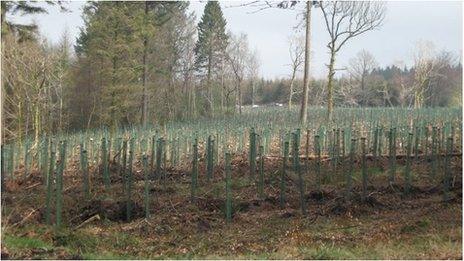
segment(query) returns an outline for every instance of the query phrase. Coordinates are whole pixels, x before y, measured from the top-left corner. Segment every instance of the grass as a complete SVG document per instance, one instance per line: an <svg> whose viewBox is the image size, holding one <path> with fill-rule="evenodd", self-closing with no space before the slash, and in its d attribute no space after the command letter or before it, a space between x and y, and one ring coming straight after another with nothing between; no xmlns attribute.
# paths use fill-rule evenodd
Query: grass
<svg viewBox="0 0 464 261"><path fill-rule="evenodd" d="M53 248L54 247L50 244L41 240L42 239L31 237L22 237L6 234L1 242L10 249L12 250L16 250L18 251L26 249L41 249L48 250Z"/></svg>
<svg viewBox="0 0 464 261"><path fill-rule="evenodd" d="M58 258L53 254L65 253L65 256L70 257L86 259L136 259L137 257L118 252L129 246L134 248L138 246L139 238L125 233L113 233L105 237L98 236L88 230L75 231L67 230L62 230L55 233L41 227L28 226L22 229L11 231L7 230L2 237L2 245L8 249L11 258ZM33 237L27 236L17 236L12 234L31 233L37 234Z"/></svg>

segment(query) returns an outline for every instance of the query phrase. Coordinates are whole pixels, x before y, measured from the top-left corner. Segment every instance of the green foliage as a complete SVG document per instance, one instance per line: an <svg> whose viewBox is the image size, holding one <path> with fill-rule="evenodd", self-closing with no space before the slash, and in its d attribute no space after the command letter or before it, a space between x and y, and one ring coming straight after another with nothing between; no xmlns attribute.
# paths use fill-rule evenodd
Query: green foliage
<svg viewBox="0 0 464 261"><path fill-rule="evenodd" d="M2 1L1 4L1 17L2 15L1 34L3 38L7 33L11 32L17 37L20 42L27 41L36 40L38 26L34 23L30 24L22 24L14 22L9 19L7 20L4 16L19 14L23 16L26 15L40 14L47 13L47 9L34 1ZM59 5L63 11L65 9L63 5L61 1L56 2L54 1L45 1L47 5Z"/></svg>
<svg viewBox="0 0 464 261"><path fill-rule="evenodd" d="M25 249L52 249L51 245L41 240L36 238L26 237L22 237L9 235L5 235L3 238L4 242L3 242L5 246L6 246L10 249L16 250Z"/></svg>
<svg viewBox="0 0 464 261"><path fill-rule="evenodd" d="M113 127L117 126L127 112L135 111L137 105L133 99L136 92L136 82L139 75L138 62L136 58L141 43L134 34L127 33L134 30L134 19L133 15L137 14L137 9L134 9L137 5L127 2L89 2L85 7L83 12L85 28L81 33L77 41L76 50L79 57L89 62L88 66L92 68L94 74L99 76L101 80L99 84L101 91L92 93L93 97L101 97L98 116L104 122L108 125Z"/></svg>
<svg viewBox="0 0 464 261"><path fill-rule="evenodd" d="M178 70L180 57L184 47L179 44L183 41L185 29L180 27L189 19L186 14L188 3L184 2L150 2L89 2L85 5L83 13L85 25L76 41L75 49L78 57L78 62L81 66L75 72L75 98L70 106L74 110L83 112L83 117L76 117L72 125L82 126L84 120L88 123L93 122L102 125L111 126L113 130L122 125L138 123L141 119L132 115L139 115L140 100L142 93L142 79L146 80L148 91L155 93L161 98L159 101L150 95L149 100L157 105L149 108L149 112L159 114L168 111L163 109L164 105L168 105L170 111L173 107L171 103L176 102L176 96L167 93L172 86L167 85L172 82L175 75L174 71ZM87 88L89 84L98 86L98 88ZM86 97L81 94L85 88ZM95 99L88 100L88 94Z"/></svg>
<svg viewBox="0 0 464 261"><path fill-rule="evenodd" d="M209 66L215 68L219 65L220 61L219 57L223 55L228 43L228 37L226 33L226 21L223 15L219 2L213 1L208 1L205 7L204 12L198 25L198 40L195 47L196 61L196 67L200 70L208 70Z"/></svg>
<svg viewBox="0 0 464 261"><path fill-rule="evenodd" d="M225 52L228 44L228 40L229 36L226 33L226 21L223 15L219 2L215 1L208 1L206 5L202 16L197 28L198 32L198 39L194 48L195 56L195 70L206 77L206 92L207 99L204 99L204 112L208 115L213 115L213 110L215 106L215 92L220 88L213 88L212 77L214 73L219 73L223 66L225 60L227 56Z"/></svg>

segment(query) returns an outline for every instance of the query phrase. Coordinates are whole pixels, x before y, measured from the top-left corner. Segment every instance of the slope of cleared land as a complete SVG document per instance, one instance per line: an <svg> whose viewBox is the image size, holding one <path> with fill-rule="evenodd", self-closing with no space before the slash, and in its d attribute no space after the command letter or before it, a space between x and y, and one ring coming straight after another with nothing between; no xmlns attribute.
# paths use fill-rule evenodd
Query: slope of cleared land
<svg viewBox="0 0 464 261"><path fill-rule="evenodd" d="M64 173L64 190L63 227L59 230L44 224L45 207L45 190L40 173L35 172L25 179L9 180L2 195L2 258L20 259L37 258L79 259L84 258L175 258L188 259L192 258L315 259L462 259L462 174L462 156L453 157L451 168L453 176L451 192L447 200L443 199L442 171L441 167L436 178L430 178L430 162L419 157L412 165L413 185L409 194L405 195L403 187L404 160L399 159L394 184L388 182L388 158L381 158L377 164L368 160L368 198L362 199L360 165L356 164L352 194L346 198L345 188L346 166L341 162L334 173L329 162L324 163L321 190L316 189L314 171L304 171L305 192L308 214L303 216L300 209L297 175L289 170L286 180L286 203L282 209L279 205L279 190L281 159L277 157L267 157L265 163L264 198L258 198L256 183L249 178L247 156L235 155L232 162L233 219L231 223L226 222L224 213L225 199L224 175L222 167L216 167L213 180L206 182L204 161L200 161L199 191L193 203L190 197L190 165L166 169L166 180L150 180L150 218L144 218L143 191L144 182L140 162L136 162L133 191L133 210L131 219L126 221L126 205L122 182L116 162L111 165L111 189L105 192L101 173L91 168L91 199L84 199L80 172L76 161ZM21 177L19 168L17 177Z"/></svg>

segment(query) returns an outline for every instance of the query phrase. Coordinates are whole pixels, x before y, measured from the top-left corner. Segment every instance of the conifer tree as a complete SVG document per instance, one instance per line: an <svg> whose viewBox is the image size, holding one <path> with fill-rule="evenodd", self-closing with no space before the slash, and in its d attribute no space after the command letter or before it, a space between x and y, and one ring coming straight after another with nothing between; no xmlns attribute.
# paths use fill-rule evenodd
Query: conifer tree
<svg viewBox="0 0 464 261"><path fill-rule="evenodd" d="M98 115L100 124L110 126L116 128L119 124L128 122L128 115L137 113L137 108L135 90L139 77L138 70L137 52L140 42L133 32L135 26L135 22L133 18L134 12L132 12L134 4L129 2L90 2L84 9L84 15L85 29L81 31L79 38L77 39L76 52L79 58L86 60L88 62L87 66L91 67L96 90L94 94L97 98L98 103L96 103L95 115Z"/></svg>
<svg viewBox="0 0 464 261"><path fill-rule="evenodd" d="M209 115L213 115L213 108L214 102L212 86L212 76L215 71L219 70L228 42L228 37L226 33L226 21L224 17L219 3L215 1L208 1L205 7L203 15L198 25L198 40L195 48L196 60L195 62L197 71L206 76L206 111Z"/></svg>

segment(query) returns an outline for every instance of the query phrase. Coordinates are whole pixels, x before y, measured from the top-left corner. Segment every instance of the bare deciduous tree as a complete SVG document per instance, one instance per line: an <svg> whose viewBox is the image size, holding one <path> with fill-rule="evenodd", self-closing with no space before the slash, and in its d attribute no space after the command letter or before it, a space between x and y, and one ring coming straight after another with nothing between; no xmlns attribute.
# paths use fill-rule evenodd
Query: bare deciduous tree
<svg viewBox="0 0 464 261"><path fill-rule="evenodd" d="M310 71L311 37L311 10L313 5L312 1L306 1L306 15L305 19L306 23L305 42L305 59L304 74L303 93L303 97L301 105L300 116L300 124L305 125L307 120L307 113L308 97L309 89L310 75ZM294 2L291 4L294 5Z"/></svg>
<svg viewBox="0 0 464 261"><path fill-rule="evenodd" d="M255 50L249 53L247 68L247 73L250 80L251 88L251 96L252 106L255 105L256 96L255 93L255 87L256 83L259 73L260 62L258 52L259 51Z"/></svg>
<svg viewBox="0 0 464 261"><path fill-rule="evenodd" d="M375 59L372 54L365 50L361 50L363 51L358 52L356 56L349 61L350 65L348 71L354 82L354 88L353 92L359 97L359 105L364 106L366 105L369 94L368 90L366 90L366 83L369 73L371 73L373 69L377 68L377 63Z"/></svg>
<svg viewBox="0 0 464 261"><path fill-rule="evenodd" d="M233 73L235 77L236 88L236 103L239 110L239 114L243 113L242 112L242 84L245 77L246 68L248 57L249 50L248 49L248 40L246 34L241 33L241 34L237 36L230 34L230 41L228 54L227 59L232 69Z"/></svg>
<svg viewBox="0 0 464 261"><path fill-rule="evenodd" d="M310 58L311 52L310 48L311 44L311 12L313 5L318 1L306 1L305 16L305 48L304 69L303 98L301 102L301 105L299 118L300 124L305 125L307 120L307 112L308 100L310 77ZM279 1L275 2L269 1L253 1L248 3L237 5L238 6L251 6L257 8L253 13L259 12L266 9L271 8L294 9L297 5L299 1L286 0L284 1Z"/></svg>
<svg viewBox="0 0 464 261"><path fill-rule="evenodd" d="M326 1L321 1L318 4L322 11L327 31L329 34L330 40L327 46L330 51L330 60L328 66L327 101L327 116L329 121L332 121L333 101L333 80L335 72L335 61L336 55L349 39L356 37L368 31L373 30L381 26L385 16L385 5L381 2L372 2L362 1L358 2Z"/></svg>
<svg viewBox="0 0 464 261"><path fill-rule="evenodd" d="M433 43L426 41L420 41L416 43L413 54L414 66L414 76L413 87L412 87L414 95L414 108L421 108L426 100L425 94L432 77L433 72L437 64L435 63L434 58L434 51L435 49Z"/></svg>
<svg viewBox="0 0 464 261"><path fill-rule="evenodd" d="M289 38L289 50L291 61L290 65L292 70L291 75L289 95L288 102L288 108L291 109L292 105L292 100L294 92L294 86L296 77L298 72L300 71L301 67L304 63L305 46L305 38L302 36L293 36Z"/></svg>

